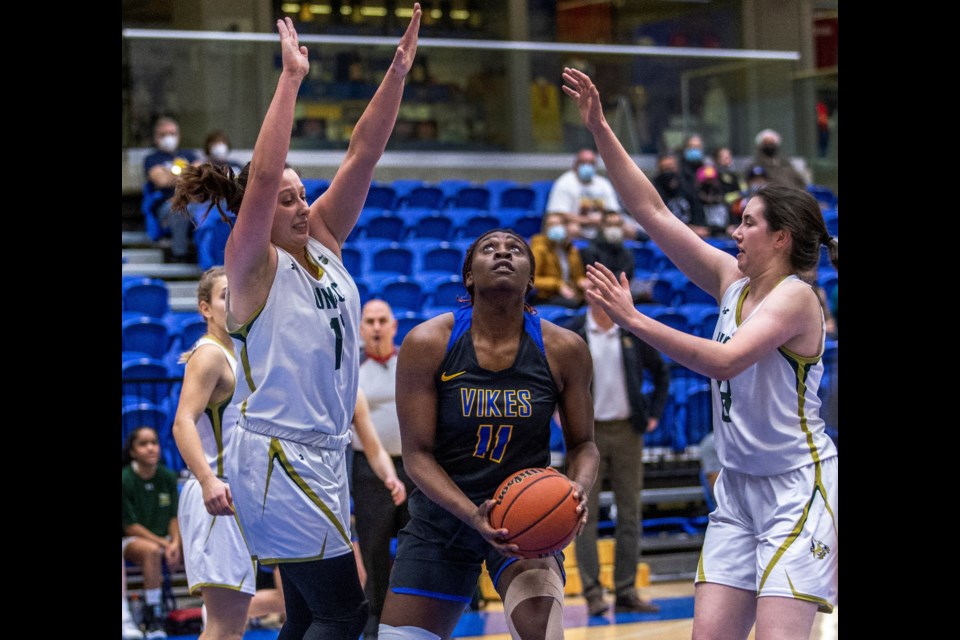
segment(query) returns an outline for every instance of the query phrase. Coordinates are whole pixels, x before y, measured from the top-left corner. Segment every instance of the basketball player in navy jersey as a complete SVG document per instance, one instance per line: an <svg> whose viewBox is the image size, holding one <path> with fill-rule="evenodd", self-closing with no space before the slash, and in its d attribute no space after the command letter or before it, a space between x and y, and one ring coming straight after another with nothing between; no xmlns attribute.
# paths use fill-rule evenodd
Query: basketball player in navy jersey
<svg viewBox="0 0 960 640"><path fill-rule="evenodd" d="M592 361L585 343L575 334L531 314L524 301L533 285L534 259L528 244L514 232L500 229L479 237L467 251L462 276L472 305L437 317L411 330L400 351L397 372L397 405L405 467L419 488L409 497L410 523L400 532L398 551L381 620L379 640L448 638L475 589L483 560L504 603L508 626L514 638L562 638L563 553L539 559L521 559L517 545L506 543L507 529L493 529L488 520L493 494L502 481L521 469L549 465L549 419L558 404L567 448L567 472L575 490L582 525L586 518L586 499L597 475L598 453L594 441L591 391Z"/></svg>
<svg viewBox="0 0 960 640"><path fill-rule="evenodd" d="M678 363L713 379L713 422L717 452L722 468L714 488L717 508L711 513L696 578L693 638L745 640L755 622L757 638L809 639L816 611L831 612L838 597L838 455L819 414L818 388L823 372L825 320L816 292L796 274L815 267L823 245L838 267L838 240L829 235L816 200L803 190L767 184L747 203L740 226L732 234L739 248L736 258L706 244L669 211L653 186L622 147L604 117L598 91L588 76L568 67L563 74L565 94L576 100L583 122L593 135L610 177L627 208L669 258L698 286L719 301L720 315L712 340L685 334L645 316L634 307L627 279L600 264L588 267L590 301L601 306L614 321Z"/></svg>

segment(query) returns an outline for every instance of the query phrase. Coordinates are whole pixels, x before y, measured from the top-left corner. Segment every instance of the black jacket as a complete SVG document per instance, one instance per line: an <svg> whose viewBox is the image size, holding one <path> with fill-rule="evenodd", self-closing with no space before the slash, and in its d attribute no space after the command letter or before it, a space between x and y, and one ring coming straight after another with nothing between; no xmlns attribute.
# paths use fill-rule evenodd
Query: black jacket
<svg viewBox="0 0 960 640"><path fill-rule="evenodd" d="M642 434L646 432L648 417L655 417L659 419L662 415L669 394L670 378L669 369L657 351L628 331L620 328L625 379L632 414L630 420L636 432ZM566 326L587 341L586 314L575 317ZM653 382L654 389L649 399L642 393L644 370L649 372ZM595 369L599 363L594 363Z"/></svg>

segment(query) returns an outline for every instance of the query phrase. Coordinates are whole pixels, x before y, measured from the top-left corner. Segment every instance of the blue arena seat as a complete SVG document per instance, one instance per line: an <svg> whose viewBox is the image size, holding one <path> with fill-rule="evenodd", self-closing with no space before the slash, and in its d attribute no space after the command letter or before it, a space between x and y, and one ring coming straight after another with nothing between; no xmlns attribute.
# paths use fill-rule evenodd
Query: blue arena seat
<svg viewBox="0 0 960 640"><path fill-rule="evenodd" d="M542 225L542 216L538 215L526 215L518 218L513 222L512 227L519 235L529 240L534 235L540 232Z"/></svg>
<svg viewBox="0 0 960 640"><path fill-rule="evenodd" d="M712 403L710 382L692 381L688 386L686 392L686 401L687 407L685 429L685 440L687 446L698 444L712 428Z"/></svg>
<svg viewBox="0 0 960 640"><path fill-rule="evenodd" d="M307 202L312 205L314 201L320 197L329 187L331 181L324 179L316 179L306 178L301 180L305 188Z"/></svg>
<svg viewBox="0 0 960 640"><path fill-rule="evenodd" d="M679 331L686 333L690 332L688 321L686 316L677 309L670 307L652 307L647 310L648 316Z"/></svg>
<svg viewBox="0 0 960 640"><path fill-rule="evenodd" d="M170 338L168 329L165 323L160 319L144 316L122 321L122 351L138 351L146 353L154 358L162 358L166 353L170 344Z"/></svg>
<svg viewBox="0 0 960 640"><path fill-rule="evenodd" d="M490 209L491 195L488 188L481 186L471 186L460 189L454 196L451 201L453 207L462 208L471 208L486 211Z"/></svg>
<svg viewBox="0 0 960 640"><path fill-rule="evenodd" d="M440 189L443 194L443 204L446 205L452 202L454 198L460 190L471 186L471 181L464 179L445 179L439 181L436 186Z"/></svg>
<svg viewBox="0 0 960 640"><path fill-rule="evenodd" d="M377 291L378 296L396 309L420 312L424 299L424 291L419 282L406 276L394 276L383 279Z"/></svg>
<svg viewBox="0 0 960 640"><path fill-rule="evenodd" d="M137 396L158 403L168 396L171 389L168 366L160 359L148 357L136 357L122 361L122 396Z"/></svg>
<svg viewBox="0 0 960 640"><path fill-rule="evenodd" d="M193 237L197 250L197 262L201 269L205 270L217 265L224 264L225 247L232 229L231 222L226 221L220 216L218 211L214 208L198 227L194 228ZM233 215L231 219L236 219Z"/></svg>
<svg viewBox="0 0 960 640"><path fill-rule="evenodd" d="M468 294L459 275L452 275L448 276L440 276L428 284L427 290L428 302L430 306L437 307L451 307L455 308L463 305L461 299L466 298Z"/></svg>
<svg viewBox="0 0 960 640"><path fill-rule="evenodd" d="M831 188L826 186L812 184L807 187L808 192L812 194L817 201L827 208L833 208L837 206L838 202L838 198Z"/></svg>
<svg viewBox="0 0 960 640"><path fill-rule="evenodd" d="M407 197L404 206L408 207L423 208L437 210L441 208L445 198L444 193L440 188L423 186L413 189Z"/></svg>
<svg viewBox="0 0 960 640"><path fill-rule="evenodd" d="M533 208L535 213L541 217L545 212L547 203L549 198L549 194L554 184L553 180L532 181L529 186L536 193L536 197Z"/></svg>
<svg viewBox="0 0 960 640"><path fill-rule="evenodd" d="M502 192L497 203L497 208L511 208L526 209L534 212L536 200L536 193L532 188L525 186L517 186L506 189Z"/></svg>
<svg viewBox="0 0 960 640"><path fill-rule="evenodd" d="M421 217L413 224L408 226L414 238L431 238L442 242L451 240L454 236L455 226L454 220L444 213L438 212L432 212L432 215L428 215Z"/></svg>
<svg viewBox="0 0 960 640"><path fill-rule="evenodd" d="M401 311L394 313L397 323L397 333L395 339L396 344L401 344L409 331L429 318L426 318L421 313L414 311Z"/></svg>
<svg viewBox="0 0 960 640"><path fill-rule="evenodd" d="M717 301L712 296L701 289L691 281L688 281L683 284L681 296L684 304L692 304L696 303L717 306Z"/></svg>
<svg viewBox="0 0 960 640"><path fill-rule="evenodd" d="M180 348L181 352L189 349L202 337L207 333L207 322L200 313L187 315L179 324Z"/></svg>
<svg viewBox="0 0 960 640"><path fill-rule="evenodd" d="M398 204L404 201L414 189L424 186L423 181L418 179L399 179L391 181L390 185L394 190L396 194Z"/></svg>
<svg viewBox="0 0 960 640"><path fill-rule="evenodd" d="M458 248L446 242L426 246L422 246L415 250L419 257L417 274L422 278L444 275L459 275L462 269L464 253Z"/></svg>
<svg viewBox="0 0 960 640"><path fill-rule="evenodd" d="M477 215L473 215L465 219L460 226L460 233L461 237L474 239L489 231L499 228L501 225L499 218L482 213Z"/></svg>
<svg viewBox="0 0 960 640"><path fill-rule="evenodd" d="M386 239L394 241L400 241L403 237L406 226L404 219L398 216L390 214L386 214L374 217L367 221L364 227L366 238L375 239Z"/></svg>
<svg viewBox="0 0 960 640"><path fill-rule="evenodd" d="M161 318L169 311L168 291L165 283L161 280L144 277L135 277L122 281L122 294L125 311L134 312L155 318Z"/></svg>
<svg viewBox="0 0 960 640"><path fill-rule="evenodd" d="M352 245L348 246L344 245L341 249L341 258L344 265L348 272L355 278L363 275L363 254L360 249Z"/></svg>
<svg viewBox="0 0 960 640"><path fill-rule="evenodd" d="M157 404L146 402L135 403L122 406L122 441L133 430L142 426L149 426L159 433L168 429L169 416Z"/></svg>
<svg viewBox="0 0 960 640"><path fill-rule="evenodd" d="M378 208L386 210L393 210L396 205L397 195L395 190L391 187L371 184L365 201L363 207L369 207Z"/></svg>
<svg viewBox="0 0 960 640"><path fill-rule="evenodd" d="M371 268L367 278L382 277L389 275L396 275L413 276L414 256L410 249L396 242L388 246L374 250L370 262Z"/></svg>

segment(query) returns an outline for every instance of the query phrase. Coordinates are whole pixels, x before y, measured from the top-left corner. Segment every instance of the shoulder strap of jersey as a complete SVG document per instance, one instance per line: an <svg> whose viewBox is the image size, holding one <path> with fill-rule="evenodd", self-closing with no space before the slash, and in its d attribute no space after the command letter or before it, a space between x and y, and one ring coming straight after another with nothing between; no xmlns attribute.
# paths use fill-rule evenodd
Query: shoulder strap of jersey
<svg viewBox="0 0 960 640"><path fill-rule="evenodd" d="M446 351L449 353L460 337L469 330L472 323L472 305L466 307L462 307L454 311L454 325L451 332Z"/></svg>

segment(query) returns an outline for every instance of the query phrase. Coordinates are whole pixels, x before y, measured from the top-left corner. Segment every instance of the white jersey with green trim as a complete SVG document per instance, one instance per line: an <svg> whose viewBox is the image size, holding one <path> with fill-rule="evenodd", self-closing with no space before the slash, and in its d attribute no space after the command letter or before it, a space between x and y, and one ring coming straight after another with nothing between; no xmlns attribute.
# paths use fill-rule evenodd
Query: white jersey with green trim
<svg viewBox="0 0 960 640"><path fill-rule="evenodd" d="M239 411L231 396L218 403L211 403L206 406L203 414L197 422L197 430L205 457L211 468L218 477L224 478L223 455L232 433L237 423ZM217 340L208 336L203 336L195 344L192 351L204 345L213 345L219 348L227 359L231 369L236 370L237 361L232 352Z"/></svg>
<svg viewBox="0 0 960 640"><path fill-rule="evenodd" d="M780 474L837 455L836 447L824 431L824 423L819 413L821 403L817 393L823 372L822 357L802 357L782 347L771 352L730 380L712 380L713 421L717 453L722 466L743 473L761 476ZM741 318L742 306L749 288L749 278L744 278L730 285L721 299L719 317L713 339L723 344L762 307L762 301L747 318ZM800 279L792 274L780 283Z"/></svg>
<svg viewBox="0 0 960 640"><path fill-rule="evenodd" d="M288 253L277 246L277 269L265 305L241 325L228 311L228 328L236 343L238 356L237 383L234 401L239 404L241 427L260 434L324 448L341 449L350 443L350 427L356 402L360 353L358 331L360 320L359 292L353 279L339 258L317 240L309 238L306 254L312 269L306 270Z"/></svg>

